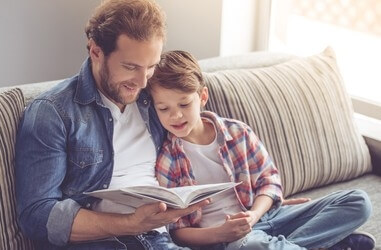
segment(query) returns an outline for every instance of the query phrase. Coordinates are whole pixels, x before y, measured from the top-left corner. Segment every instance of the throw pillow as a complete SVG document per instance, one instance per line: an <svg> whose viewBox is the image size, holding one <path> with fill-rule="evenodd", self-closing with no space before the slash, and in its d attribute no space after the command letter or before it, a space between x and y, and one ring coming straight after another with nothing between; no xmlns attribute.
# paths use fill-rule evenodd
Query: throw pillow
<svg viewBox="0 0 381 250"><path fill-rule="evenodd" d="M16 208L15 201L14 172L14 162L15 152L14 147L17 127L22 113L24 109L24 102L23 95L20 89L16 88L0 94L0 233L0 249L8 250L13 249L33 249L32 243L23 236L17 224Z"/></svg>
<svg viewBox="0 0 381 250"><path fill-rule="evenodd" d="M251 69L239 69L219 71L211 73L203 73L210 95L206 108L224 116L244 121L251 127L264 144L280 171L286 197L292 194L312 188L332 183L351 179L371 171L371 163L368 148L353 122L353 111L340 74L334 53L329 47L320 54L304 58L296 58L283 63L267 67Z"/></svg>

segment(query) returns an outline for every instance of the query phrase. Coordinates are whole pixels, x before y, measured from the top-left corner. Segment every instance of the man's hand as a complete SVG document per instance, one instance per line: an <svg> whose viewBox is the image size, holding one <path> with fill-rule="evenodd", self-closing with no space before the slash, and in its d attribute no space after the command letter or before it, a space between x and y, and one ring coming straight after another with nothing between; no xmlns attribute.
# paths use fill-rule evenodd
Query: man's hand
<svg viewBox="0 0 381 250"><path fill-rule="evenodd" d="M312 200L310 199L312 198L306 198L302 197L304 198L299 198L287 199L283 199L282 197L282 205L295 205L305 203Z"/></svg>
<svg viewBox="0 0 381 250"><path fill-rule="evenodd" d="M144 205L136 209L135 213L131 215L131 219L136 226L137 226L136 230L136 234L138 234L149 231L156 228L172 223L176 222L180 218L191 213L204 206L210 203L210 200L205 200L190 206L184 209L168 209L165 203L161 203L163 202L152 204Z"/></svg>

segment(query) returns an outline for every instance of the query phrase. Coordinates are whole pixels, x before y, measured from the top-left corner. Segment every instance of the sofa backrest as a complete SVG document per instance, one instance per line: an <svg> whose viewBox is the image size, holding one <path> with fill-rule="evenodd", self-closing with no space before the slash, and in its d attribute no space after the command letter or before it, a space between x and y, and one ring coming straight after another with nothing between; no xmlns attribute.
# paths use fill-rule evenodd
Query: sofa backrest
<svg viewBox="0 0 381 250"><path fill-rule="evenodd" d="M0 93L0 249L6 250L21 249L33 249L32 242L25 238L22 234L17 224L16 206L14 180L14 174L15 140L18 123L24 109L24 98L20 89L14 88L12 90Z"/></svg>
<svg viewBox="0 0 381 250"><path fill-rule="evenodd" d="M0 88L0 93L11 90L12 89L17 88L21 90L23 94L25 103L26 105L40 94L46 91L54 86L59 83L63 81L64 80L55 80L53 81L48 81L36 83L25 84L7 87L4 87Z"/></svg>
<svg viewBox="0 0 381 250"><path fill-rule="evenodd" d="M250 68L250 59L255 59L255 55L232 58L233 64L238 65L238 69L220 70L228 65L229 58L224 58L222 64L217 67L213 66L214 72L204 73L204 78L209 89L209 99L206 108L223 116L240 120L248 124L262 141L269 152L280 171L284 189L284 195L288 196L302 191L336 182L352 179L358 176L371 171L371 163L368 149L353 120L353 112L350 101L341 78L333 51L328 48L323 53L305 58L290 58L281 63L265 67ZM219 61L208 59L207 62L219 63ZM257 66L257 61L251 63Z"/></svg>

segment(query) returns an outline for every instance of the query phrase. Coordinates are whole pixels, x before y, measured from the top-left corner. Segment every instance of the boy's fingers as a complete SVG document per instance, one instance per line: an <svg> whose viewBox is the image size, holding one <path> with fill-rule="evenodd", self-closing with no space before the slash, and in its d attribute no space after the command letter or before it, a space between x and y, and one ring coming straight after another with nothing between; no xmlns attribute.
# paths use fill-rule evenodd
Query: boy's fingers
<svg viewBox="0 0 381 250"><path fill-rule="evenodd" d="M282 205L292 205L301 204L306 202L311 201L311 198L294 198L292 199L287 199L282 201Z"/></svg>

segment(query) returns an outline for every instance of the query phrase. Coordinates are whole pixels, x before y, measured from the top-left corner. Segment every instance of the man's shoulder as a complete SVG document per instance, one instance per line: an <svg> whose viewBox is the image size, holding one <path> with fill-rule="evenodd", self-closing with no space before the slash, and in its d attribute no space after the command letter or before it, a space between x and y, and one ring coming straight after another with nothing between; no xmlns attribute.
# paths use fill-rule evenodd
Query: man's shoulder
<svg viewBox="0 0 381 250"><path fill-rule="evenodd" d="M66 79L58 83L50 89L42 93L29 102L23 115L35 116L39 112L45 112L47 117L48 113L54 110L62 115L66 114L66 116L70 113L75 112L79 109L75 107L77 106L73 100L74 100L75 95L78 83L78 77L74 75L74 77Z"/></svg>
<svg viewBox="0 0 381 250"><path fill-rule="evenodd" d="M64 98L73 97L75 93L76 87L77 89L78 80L78 76L74 76L74 77L66 79L56 85L50 89L42 93L34 99L37 100L45 100L53 102L60 99Z"/></svg>

